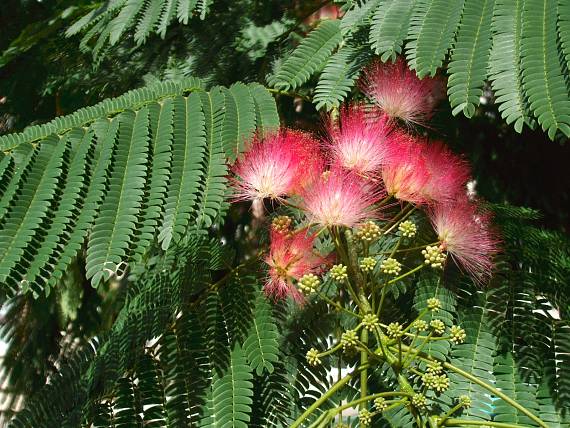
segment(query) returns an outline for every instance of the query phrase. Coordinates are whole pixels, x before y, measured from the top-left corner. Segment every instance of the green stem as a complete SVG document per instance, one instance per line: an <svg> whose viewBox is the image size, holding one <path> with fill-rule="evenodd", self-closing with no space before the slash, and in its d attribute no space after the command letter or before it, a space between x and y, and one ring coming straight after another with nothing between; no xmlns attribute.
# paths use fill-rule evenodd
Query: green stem
<svg viewBox="0 0 570 428"><path fill-rule="evenodd" d="M374 400L380 397L389 397L398 396L411 397L411 394L401 391L392 391L388 392L385 392L368 395L360 398L351 402L345 404L335 409L332 409L331 413L335 414L341 411L349 408L353 408L358 405L366 402Z"/></svg>
<svg viewBox="0 0 570 428"><path fill-rule="evenodd" d="M351 311L347 309L338 303L327 297L327 296L320 292L316 292L317 296L336 308L340 311L343 311L352 316L356 317L360 319L362 318L362 316Z"/></svg>
<svg viewBox="0 0 570 428"><path fill-rule="evenodd" d="M461 403L458 403L453 407L448 410L437 422L437 426L442 426L446 420L448 420L451 415L452 415L463 407Z"/></svg>
<svg viewBox="0 0 570 428"><path fill-rule="evenodd" d="M458 419L450 418L445 421L444 426L466 426L464 425L473 426L487 426L501 428L525 428L523 425L504 423L488 421L471 420L463 419Z"/></svg>
<svg viewBox="0 0 570 428"><path fill-rule="evenodd" d="M492 393L537 423L541 428L550 428L544 422L530 411L514 400L499 390L469 373L447 362L441 361L443 367L456 373L466 378ZM416 354L420 359L426 362L430 362L434 359L431 360L424 355L421 355L419 351L413 350L412 352ZM403 348L408 348L405 344Z"/></svg>
<svg viewBox="0 0 570 428"><path fill-rule="evenodd" d="M505 394L499 390L493 387L469 373L447 362L443 362L443 367L455 372L486 389L491 392L495 395L502 399L510 405L518 410L527 416L534 421L540 426L544 428L548 428L548 426L539 418L530 411L514 400L509 397Z"/></svg>
<svg viewBox="0 0 570 428"><path fill-rule="evenodd" d="M368 343L368 330L365 328L363 328L361 334L361 343L367 348L361 350L360 357L360 362L361 366L366 366L368 363L368 351L367 347ZM360 394L361 398L366 397L368 393L367 383L368 379L368 369L363 369L360 374ZM361 409L366 409L366 403L362 401L361 405Z"/></svg>
<svg viewBox="0 0 570 428"><path fill-rule="evenodd" d="M350 373L341 379L337 382L309 407L305 411L301 416L294 421L290 428L298 428L305 419L325 402L340 389L348 383L353 377L356 374L368 367L359 367L359 368Z"/></svg>
<svg viewBox="0 0 570 428"><path fill-rule="evenodd" d="M426 266L428 266L425 264L421 264L419 265L413 269L387 282L389 283L386 284L392 284L403 279L408 276L411 275L420 270Z"/></svg>

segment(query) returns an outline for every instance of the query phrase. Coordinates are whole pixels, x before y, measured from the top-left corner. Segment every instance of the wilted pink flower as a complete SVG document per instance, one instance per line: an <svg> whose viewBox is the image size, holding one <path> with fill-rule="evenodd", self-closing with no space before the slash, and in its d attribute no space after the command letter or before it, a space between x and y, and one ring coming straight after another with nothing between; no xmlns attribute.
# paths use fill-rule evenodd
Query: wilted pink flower
<svg viewBox="0 0 570 428"><path fill-rule="evenodd" d="M401 134L397 136L393 134L393 138L391 141L391 153L386 163L382 169L382 178L388 194L393 196L400 200L415 203L422 203L427 202L423 193L424 188L430 177L429 172L422 154L422 147L418 144L412 141L410 137Z"/></svg>
<svg viewBox="0 0 570 428"><path fill-rule="evenodd" d="M334 168L302 193L303 200L302 207L307 213L310 223L325 226L340 226L353 227L367 219L377 217L377 213L373 206L384 196L378 185L374 186L360 177L339 168Z"/></svg>
<svg viewBox="0 0 570 428"><path fill-rule="evenodd" d="M255 137L247 152L235 164L233 171L237 178L232 181L235 189L234 200L251 200L268 198L279 199L301 189L308 184L315 176L319 175L323 167L323 161L318 149L318 144L310 135L301 132L289 130L284 130L278 133L265 137L262 141L259 137Z"/></svg>
<svg viewBox="0 0 570 428"><path fill-rule="evenodd" d="M293 280L298 280L304 275L308 273L317 273L326 261L323 257L319 256L313 252L313 243L315 238L314 234L310 234L305 230L289 233L284 233L280 231L272 229L270 237L271 239L270 252L265 261L269 268L269 277L265 285L264 290L267 295L279 299L283 299L290 295L296 302L302 302L303 296L293 283Z"/></svg>
<svg viewBox="0 0 570 428"><path fill-rule="evenodd" d="M363 92L390 117L400 119L408 123L423 124L433 115L434 107L443 97L443 86L441 80L434 78L425 78L420 80L413 71L408 68L404 60L400 56L395 63L383 63L377 60L365 69L361 85Z"/></svg>
<svg viewBox="0 0 570 428"><path fill-rule="evenodd" d="M389 151L389 146L386 141L393 128L388 122L388 116L382 115L378 118L371 119L364 106L356 105L345 109L341 112L339 123L331 120L328 127L329 146L333 162L345 169L364 175L370 175L376 173L384 163Z"/></svg>
<svg viewBox="0 0 570 428"><path fill-rule="evenodd" d="M466 190L466 184L470 177L470 170L469 166L465 161L454 154L441 142L435 142L423 145L423 157L429 173L429 177L421 192L427 201L438 203L443 203L455 200L459 197L464 197Z"/></svg>
<svg viewBox="0 0 570 428"><path fill-rule="evenodd" d="M457 263L461 267L471 274L476 280L480 282L490 277L493 267L493 256L497 253L499 241L496 233L492 230L490 222L491 218L490 213L482 209L477 204L470 202L466 197L452 203L437 205L430 211L430 218L442 246L452 257Z"/></svg>

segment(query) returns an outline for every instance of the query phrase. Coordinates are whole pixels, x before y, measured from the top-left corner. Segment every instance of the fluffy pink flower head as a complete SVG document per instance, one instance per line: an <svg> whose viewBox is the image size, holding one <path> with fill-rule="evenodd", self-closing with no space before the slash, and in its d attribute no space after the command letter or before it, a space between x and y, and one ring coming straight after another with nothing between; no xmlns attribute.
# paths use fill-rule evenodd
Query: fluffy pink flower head
<svg viewBox="0 0 570 428"><path fill-rule="evenodd" d="M423 194L423 190L430 177L428 169L422 155L422 147L418 144L412 141L410 137L402 134L394 135L391 141L391 153L386 164L382 170L382 178L388 194L393 196L400 200L415 203L425 203L425 198Z"/></svg>
<svg viewBox="0 0 570 428"><path fill-rule="evenodd" d="M255 137L247 152L236 162L232 172L238 177L232 181L235 189L234 200L251 200L268 198L279 199L301 189L323 170L323 161L318 149L318 143L309 135L301 132L289 130L283 130L278 133L262 138Z"/></svg>
<svg viewBox="0 0 570 428"><path fill-rule="evenodd" d="M354 174L339 168L334 168L302 193L303 200L302 207L306 212L310 223L325 226L338 226L353 227L368 219L379 216L373 206L382 198L383 193L375 186Z"/></svg>
<svg viewBox="0 0 570 428"><path fill-rule="evenodd" d="M404 60L400 56L395 63L383 63L377 60L365 69L361 85L363 92L390 117L400 119L408 123L423 124L432 117L435 106L443 97L443 86L441 80L434 78L419 79L413 71L408 68Z"/></svg>
<svg viewBox="0 0 570 428"><path fill-rule="evenodd" d="M378 172L388 156L389 146L386 141L393 128L388 122L388 117L384 115L372 120L364 105L355 105L341 111L339 123L330 120L327 131L328 131L329 148L332 156L333 163L343 168L365 176L373 175Z"/></svg>
<svg viewBox="0 0 570 428"><path fill-rule="evenodd" d="M293 280L299 280L304 274L318 272L323 264L326 262L324 258L318 255L313 252L313 244L315 236L306 231L300 231L289 233L272 229L270 237L271 241L270 248L270 252L265 261L269 268L269 277L265 285L264 290L267 295L271 296L277 300L291 296L296 302L303 302L303 296L293 283Z"/></svg>
<svg viewBox="0 0 570 428"><path fill-rule="evenodd" d="M496 234L492 229L490 224L491 218L490 214L465 198L453 203L437 205L430 211L430 219L439 239L443 249L449 253L459 266L465 269L477 282L482 282L490 277L493 269L493 257L498 251L499 240Z"/></svg>
<svg viewBox="0 0 570 428"><path fill-rule="evenodd" d="M429 174L429 178L426 183L421 192L427 201L438 203L443 203L455 200L459 197L464 196L466 192L466 185L470 177L470 170L469 166L465 161L454 154L441 142L435 142L424 145L423 155Z"/></svg>

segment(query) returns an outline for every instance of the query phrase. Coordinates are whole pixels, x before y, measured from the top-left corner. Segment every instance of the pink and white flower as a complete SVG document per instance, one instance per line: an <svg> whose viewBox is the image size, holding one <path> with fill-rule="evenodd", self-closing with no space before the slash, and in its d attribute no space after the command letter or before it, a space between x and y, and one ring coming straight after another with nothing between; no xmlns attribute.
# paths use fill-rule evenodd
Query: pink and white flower
<svg viewBox="0 0 570 428"><path fill-rule="evenodd" d="M330 119L327 129L328 133L328 145L333 163L343 168L365 176L369 176L379 172L380 168L384 163L389 153L388 137L393 128L388 122L388 116L382 115L378 118L372 118L364 105L355 105L341 111L339 122Z"/></svg>
<svg viewBox="0 0 570 428"><path fill-rule="evenodd" d="M294 284L292 280L298 280L304 275L308 273L318 273L327 260L313 252L313 244L315 236L304 230L291 233L286 233L276 230L271 230L271 235L270 252L265 261L269 268L269 276L264 288L265 293L277 300L285 298L289 296L299 303L303 301L303 297L301 293Z"/></svg>
<svg viewBox="0 0 570 428"><path fill-rule="evenodd" d="M391 141L391 153L387 162L382 169L382 177L387 193L402 201L418 204L427 202L424 195L424 188L430 177L426 163L422 155L422 147L411 139L411 137L401 134L397 136L393 134L393 138Z"/></svg>
<svg viewBox="0 0 570 428"><path fill-rule="evenodd" d="M460 267L464 268L476 281L481 282L490 277L494 266L493 257L498 251L499 241L496 234L491 226L491 215L476 204L469 201L466 197L452 203L437 205L430 210L430 219L435 230L443 250L447 251Z"/></svg>
<svg viewBox="0 0 570 428"><path fill-rule="evenodd" d="M318 224L322 226L338 226L353 227L368 219L379 217L374 205L383 197L383 192L377 185L340 168L334 168L300 195L303 197L302 208L306 211L310 224Z"/></svg>
<svg viewBox="0 0 570 428"><path fill-rule="evenodd" d="M435 203L443 203L452 201L465 196L467 190L466 186L471 174L469 166L465 161L454 154L441 142L423 144L423 157L429 173L429 178L423 188L421 193L427 201Z"/></svg>
<svg viewBox="0 0 570 428"><path fill-rule="evenodd" d="M407 123L424 124L430 119L438 102L442 99L444 94L442 82L438 79L434 78L419 79L413 71L408 68L404 60L400 56L395 63L383 63L377 60L365 69L361 85L363 92L381 109L390 117L402 120Z"/></svg>
<svg viewBox="0 0 570 428"><path fill-rule="evenodd" d="M324 163L319 151L318 144L310 135L301 132L289 130L284 130L280 132L263 138L255 137L248 150L236 163L233 169L236 178L232 181L235 191L233 199L237 201L241 200L280 199L295 192L299 191L310 183L322 170Z"/></svg>

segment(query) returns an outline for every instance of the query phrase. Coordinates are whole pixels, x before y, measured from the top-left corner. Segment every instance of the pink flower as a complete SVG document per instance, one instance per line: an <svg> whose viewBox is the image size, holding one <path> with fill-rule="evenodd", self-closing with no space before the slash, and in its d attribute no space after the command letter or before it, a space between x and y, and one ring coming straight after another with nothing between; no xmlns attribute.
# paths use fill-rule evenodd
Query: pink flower
<svg viewBox="0 0 570 428"><path fill-rule="evenodd" d="M301 194L303 198L302 208L306 211L310 223L325 226L338 226L353 227L363 222L364 220L378 216L374 206L381 198L383 194L379 187L372 184L357 176L339 168L334 168L329 172L325 173L321 179Z"/></svg>
<svg viewBox="0 0 570 428"><path fill-rule="evenodd" d="M412 141L410 137L402 134L397 135L393 133L393 138L391 141L391 153L386 164L382 170L382 178L388 194L393 196L400 200L418 204L426 202L424 194L424 188L428 182L430 175L424 159L422 155L422 147L416 143Z"/></svg>
<svg viewBox="0 0 570 428"><path fill-rule="evenodd" d="M426 200L437 203L442 203L455 200L458 196L465 195L466 191L466 184L470 177L470 170L469 166L465 161L454 154L441 142L436 142L423 145L423 157L429 173L429 178L426 183L421 192Z"/></svg>
<svg viewBox="0 0 570 428"><path fill-rule="evenodd" d="M271 241L269 254L265 261L269 268L269 277L265 285L264 290L266 294L276 299L283 299L290 296L299 303L303 301L303 296L293 283L293 280L298 280L305 274L319 272L321 266L327 262L323 257L319 256L313 252L313 244L315 236L304 230L291 233L284 233L272 229L270 235Z"/></svg>
<svg viewBox="0 0 570 428"><path fill-rule="evenodd" d="M395 63L383 63L377 60L365 69L361 85L363 92L390 117L401 119L407 123L424 124L433 114L434 108L444 95L442 82L438 79L430 78L419 79L414 72L409 69L404 61L400 56Z"/></svg>
<svg viewBox="0 0 570 428"><path fill-rule="evenodd" d="M365 176L377 173L388 155L389 146L386 141L393 128L388 122L387 116L383 115L373 121L363 105L356 105L345 109L341 112L339 124L332 120L329 123L328 128L329 146L333 162L344 168Z"/></svg>
<svg viewBox="0 0 570 428"><path fill-rule="evenodd" d="M453 203L437 205L430 211L430 219L439 239L443 249L449 253L459 266L463 268L477 280L481 282L490 277L493 269L493 257L498 251L499 239L490 226L491 214L465 198Z"/></svg>
<svg viewBox="0 0 570 428"><path fill-rule="evenodd" d="M234 200L251 200L268 198L278 199L300 190L310 183L322 171L324 162L319 152L318 143L309 135L301 132L289 130L283 130L278 133L265 137L262 141L259 137L255 137L248 150L235 164L233 171L237 178L232 181L235 189Z"/></svg>

